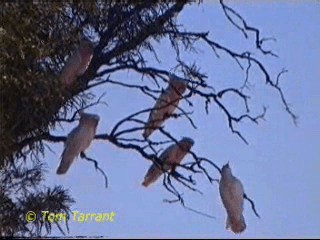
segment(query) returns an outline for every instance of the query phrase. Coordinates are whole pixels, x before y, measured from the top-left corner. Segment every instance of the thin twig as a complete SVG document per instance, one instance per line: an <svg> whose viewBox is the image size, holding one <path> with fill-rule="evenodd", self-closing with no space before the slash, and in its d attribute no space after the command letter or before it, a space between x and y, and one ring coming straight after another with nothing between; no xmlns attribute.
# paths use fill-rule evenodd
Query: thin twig
<svg viewBox="0 0 320 240"><path fill-rule="evenodd" d="M251 206L252 209L255 214L259 219L260 217L255 208L255 206L254 201L249 198L245 193L243 196L246 200L250 202Z"/></svg>
<svg viewBox="0 0 320 240"><path fill-rule="evenodd" d="M81 152L80 157L86 159L86 160L94 163L95 169L101 173L104 177L105 181L105 187L108 188L108 178L106 174L99 166L97 161L91 158L87 157L85 153L83 152Z"/></svg>

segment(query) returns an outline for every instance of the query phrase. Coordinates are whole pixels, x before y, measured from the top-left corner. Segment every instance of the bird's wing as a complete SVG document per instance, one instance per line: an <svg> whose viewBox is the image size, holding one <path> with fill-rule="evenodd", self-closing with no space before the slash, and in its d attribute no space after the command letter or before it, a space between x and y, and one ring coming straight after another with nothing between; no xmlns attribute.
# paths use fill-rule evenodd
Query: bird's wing
<svg viewBox="0 0 320 240"><path fill-rule="evenodd" d="M153 164L152 165L148 170L147 174L145 175L144 180L142 184L143 186L147 187L151 184L155 182L162 174L162 172L161 170L157 165Z"/></svg>
<svg viewBox="0 0 320 240"><path fill-rule="evenodd" d="M143 136L147 138L149 136L158 128L162 125L164 121L170 117L170 116L174 111L176 107L175 103L172 103L173 99L173 95L172 92L168 89L164 92L163 92L157 100L155 105L150 113Z"/></svg>
<svg viewBox="0 0 320 240"><path fill-rule="evenodd" d="M87 69L90 63L93 56L93 53L87 51L83 51L85 52L81 53L81 63L78 70L77 75L80 76L84 74L84 73Z"/></svg>
<svg viewBox="0 0 320 240"><path fill-rule="evenodd" d="M239 207L238 210L239 211L238 214L242 214L243 210L244 198L244 189L242 183L235 177L233 178L234 184L232 186L233 198L234 196L235 201Z"/></svg>
<svg viewBox="0 0 320 240"><path fill-rule="evenodd" d="M160 158L162 162L166 162L170 154L172 154L172 152L176 146L176 144L173 144L168 147L160 154L159 158Z"/></svg>
<svg viewBox="0 0 320 240"><path fill-rule="evenodd" d="M224 204L229 215L233 215L237 216L242 213L243 195L243 191L241 183L240 183L234 180L228 180L228 182L221 179L220 184L220 192L222 200Z"/></svg>
<svg viewBox="0 0 320 240"><path fill-rule="evenodd" d="M67 60L62 70L62 72L60 78L62 82L66 85L69 85L76 79L79 67L81 66L81 57L79 54L78 50L72 54Z"/></svg>
<svg viewBox="0 0 320 240"><path fill-rule="evenodd" d="M175 148L172 153L172 156L169 160L168 158L168 163L175 164L180 164L186 155L188 153L182 149L177 145L175 145Z"/></svg>
<svg viewBox="0 0 320 240"><path fill-rule="evenodd" d="M154 182L161 176L163 172L162 169L156 164L154 162L148 170L146 174L143 182L142 185L146 187L150 185L150 184ZM159 157L159 158L162 163L166 162L168 158L170 158L171 153L174 148L174 145L170 145ZM170 170L165 168L168 165L164 165L164 170Z"/></svg>
<svg viewBox="0 0 320 240"><path fill-rule="evenodd" d="M91 124L84 123L83 126L84 131L85 131L84 135L85 135L82 147L81 146L81 151L85 151L90 145L95 136L96 132L96 126L95 126Z"/></svg>
<svg viewBox="0 0 320 240"><path fill-rule="evenodd" d="M60 164L57 170L57 174L63 174L67 172L74 160L80 153L82 150L84 144L85 138L85 132L82 126L80 125L79 125L71 131L66 140L64 150L61 156L61 159Z"/></svg>

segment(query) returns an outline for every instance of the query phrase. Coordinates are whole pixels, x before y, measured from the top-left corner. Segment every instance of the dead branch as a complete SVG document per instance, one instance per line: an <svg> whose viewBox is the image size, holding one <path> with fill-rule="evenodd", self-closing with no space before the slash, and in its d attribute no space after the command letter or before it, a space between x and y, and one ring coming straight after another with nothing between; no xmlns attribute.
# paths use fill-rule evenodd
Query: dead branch
<svg viewBox="0 0 320 240"><path fill-rule="evenodd" d="M264 42L268 40L276 40L273 38L260 38L260 33L259 29L253 27L248 25L246 21L244 20L242 16L233 9L225 4L222 0L220 0L220 4L223 10L225 15L230 22L239 30L244 34L245 38L248 38L247 30L248 32L252 32L255 34L255 38L256 48L261 52L266 55L271 55L275 57L279 57L276 54L269 50L264 50L262 47L263 42ZM230 14L230 13L234 16L241 21L243 26L239 26L233 19Z"/></svg>
<svg viewBox="0 0 320 240"><path fill-rule="evenodd" d="M80 155L80 157L85 159L86 160L94 163L95 169L101 173L104 177L105 181L105 187L108 188L108 178L106 174L99 166L97 161L91 158L87 157L85 153L83 152L81 152Z"/></svg>
<svg viewBox="0 0 320 240"><path fill-rule="evenodd" d="M250 202L251 206L252 209L255 214L259 219L260 217L255 208L255 206L254 201L249 198L246 194L244 194L244 198Z"/></svg>

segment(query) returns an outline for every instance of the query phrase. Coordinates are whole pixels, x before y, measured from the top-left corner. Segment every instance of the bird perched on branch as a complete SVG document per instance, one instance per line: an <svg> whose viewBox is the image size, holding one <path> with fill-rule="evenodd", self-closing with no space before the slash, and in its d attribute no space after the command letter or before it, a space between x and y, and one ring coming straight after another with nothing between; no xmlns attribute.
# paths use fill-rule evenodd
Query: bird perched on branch
<svg viewBox="0 0 320 240"><path fill-rule="evenodd" d="M80 114L80 118L78 126L73 129L68 135L65 143L64 150L61 156L60 164L56 172L58 174L64 174L67 172L74 160L80 153L85 151L90 145L95 136L98 123L100 119L98 115L81 112Z"/></svg>
<svg viewBox="0 0 320 240"><path fill-rule="evenodd" d="M228 162L227 164L222 167L221 177L219 185L219 190L222 201L227 213L226 228L227 229L231 228L234 233L241 233L246 229L246 225L243 214L244 196L244 189L242 183L237 178L233 176Z"/></svg>
<svg viewBox="0 0 320 240"><path fill-rule="evenodd" d="M151 111L143 133L143 138L147 138L158 128L170 117L177 107L181 98L187 87L186 81L170 73L169 77L169 81L168 86L164 92L160 95L155 104L155 105Z"/></svg>
<svg viewBox="0 0 320 240"><path fill-rule="evenodd" d="M159 158L161 162L160 164L163 164L163 170L161 168L162 167L155 163L152 164L145 176L144 180L142 184L143 186L147 187L151 184L155 182L163 173L163 171L171 171L175 169L174 164L180 164L180 163L191 148L194 144L194 141L190 138L184 137L177 143L179 144L173 144L163 151Z"/></svg>
<svg viewBox="0 0 320 240"><path fill-rule="evenodd" d="M62 70L60 77L61 82L66 86L70 86L76 79L78 77L84 74L84 73L87 69L91 61L93 54L94 46L93 48L93 43L89 40L85 38L81 38L79 46L78 49L68 58Z"/></svg>

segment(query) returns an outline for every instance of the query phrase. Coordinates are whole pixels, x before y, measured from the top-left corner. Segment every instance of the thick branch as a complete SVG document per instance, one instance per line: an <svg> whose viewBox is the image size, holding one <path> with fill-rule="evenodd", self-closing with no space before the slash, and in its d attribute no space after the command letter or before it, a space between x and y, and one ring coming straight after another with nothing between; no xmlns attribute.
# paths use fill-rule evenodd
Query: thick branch
<svg viewBox="0 0 320 240"><path fill-rule="evenodd" d="M112 59L123 54L124 53L137 48L140 45L149 37L154 35L158 33L159 31L176 13L181 11L186 3L186 1L179 1L166 11L163 15L159 16L156 20L151 23L143 28L136 36L134 36L125 43L117 46L115 48L99 57L93 59L91 63L92 67L90 67L88 71L90 74L87 76L86 81L87 82L94 77L98 69L103 63L107 64Z"/></svg>

